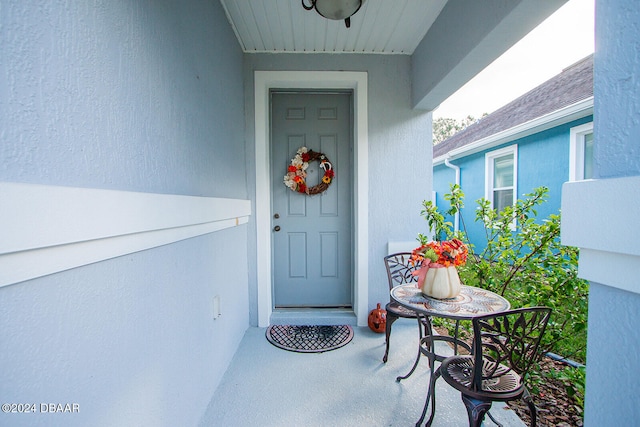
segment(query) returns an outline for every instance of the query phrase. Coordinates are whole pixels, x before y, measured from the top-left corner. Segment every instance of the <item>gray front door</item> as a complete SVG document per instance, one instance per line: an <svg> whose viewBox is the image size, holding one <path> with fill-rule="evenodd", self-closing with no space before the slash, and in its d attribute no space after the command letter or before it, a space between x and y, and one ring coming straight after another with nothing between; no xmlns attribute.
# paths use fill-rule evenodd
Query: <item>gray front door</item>
<svg viewBox="0 0 640 427"><path fill-rule="evenodd" d="M351 93L320 93L272 92L271 97L271 140L272 210L272 253L274 277L274 300L276 308L295 307L352 307L352 199L351 195L352 181L352 97ZM284 185L284 177L291 162L300 146L324 154L332 164L335 176L327 190L321 194L309 195L295 192ZM321 182L323 172L318 161L309 162L306 181L309 188Z"/></svg>

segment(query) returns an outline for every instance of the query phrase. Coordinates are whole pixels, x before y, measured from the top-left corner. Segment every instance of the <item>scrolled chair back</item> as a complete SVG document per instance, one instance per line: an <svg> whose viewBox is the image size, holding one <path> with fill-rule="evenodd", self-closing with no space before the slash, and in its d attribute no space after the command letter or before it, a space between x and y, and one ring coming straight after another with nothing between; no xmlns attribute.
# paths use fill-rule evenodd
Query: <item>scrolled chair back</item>
<svg viewBox="0 0 640 427"><path fill-rule="evenodd" d="M474 338L474 366L483 368L474 370L472 384L470 384L472 390L478 390L500 392L501 388L512 389L515 384L503 384L505 374L512 370L517 373L521 383L532 365L540 356L539 347L551 314L551 309L546 307L533 307L510 310L505 312L478 317L473 319Z"/></svg>
<svg viewBox="0 0 640 427"><path fill-rule="evenodd" d="M417 282L417 276L413 276L413 272L417 270L421 267L418 263L414 263L410 262L411 252L402 252L389 255L384 258L386 268L388 277L389 286L390 290L396 286L409 283Z"/></svg>

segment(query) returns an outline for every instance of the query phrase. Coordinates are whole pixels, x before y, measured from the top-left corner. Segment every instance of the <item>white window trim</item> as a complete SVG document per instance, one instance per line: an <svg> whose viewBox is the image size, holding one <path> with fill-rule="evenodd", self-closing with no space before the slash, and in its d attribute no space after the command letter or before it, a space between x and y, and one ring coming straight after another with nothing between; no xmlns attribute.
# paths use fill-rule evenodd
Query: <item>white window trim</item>
<svg viewBox="0 0 640 427"><path fill-rule="evenodd" d="M518 156L518 145L513 145L501 149L492 151L485 154L485 198L490 201L490 205L493 209L493 192L494 188L493 185L494 181L493 162L495 158L501 157L509 154L513 155L514 160L513 173L513 202L515 206L517 198Z"/></svg>
<svg viewBox="0 0 640 427"><path fill-rule="evenodd" d="M569 181L579 181L584 179L584 138L586 134L593 133L593 122L570 128L570 153L569 176Z"/></svg>

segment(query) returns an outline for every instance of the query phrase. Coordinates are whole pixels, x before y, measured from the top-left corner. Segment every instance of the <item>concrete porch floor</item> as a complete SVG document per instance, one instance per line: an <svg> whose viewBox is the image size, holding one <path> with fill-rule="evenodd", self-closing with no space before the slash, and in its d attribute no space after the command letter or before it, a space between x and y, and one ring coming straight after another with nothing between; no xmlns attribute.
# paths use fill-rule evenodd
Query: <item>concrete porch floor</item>
<svg viewBox="0 0 640 427"><path fill-rule="evenodd" d="M408 372L416 358L418 338L417 324L414 320L400 319L393 324L389 362L381 363L384 352L384 334L376 334L366 327L354 327L354 339L344 347L329 352L306 354L282 350L270 344L265 337L266 329L253 327L248 329L230 366L214 395L200 423L201 427L266 426L281 427L286 426L325 427L414 426L419 417L425 400L429 379L428 360L423 357L417 369L411 377L398 383L395 378ZM436 412L433 426L468 426L466 412L458 392L439 379L436 389ZM491 414L505 426L525 426L515 413L503 404L494 403ZM452 351L444 343L440 352ZM492 426L493 422L487 418L483 425Z"/></svg>

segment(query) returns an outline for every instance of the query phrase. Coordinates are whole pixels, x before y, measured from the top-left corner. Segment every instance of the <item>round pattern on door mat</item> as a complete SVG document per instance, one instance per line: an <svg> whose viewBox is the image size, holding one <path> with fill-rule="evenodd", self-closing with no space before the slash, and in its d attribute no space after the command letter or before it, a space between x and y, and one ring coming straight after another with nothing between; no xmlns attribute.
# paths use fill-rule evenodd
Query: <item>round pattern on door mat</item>
<svg viewBox="0 0 640 427"><path fill-rule="evenodd" d="M307 325L303 326L297 325L272 325L267 328L266 335L267 340L275 346L290 351L308 353L324 352L336 349L345 345L350 342L354 335L352 327L347 325L325 326Z"/></svg>

